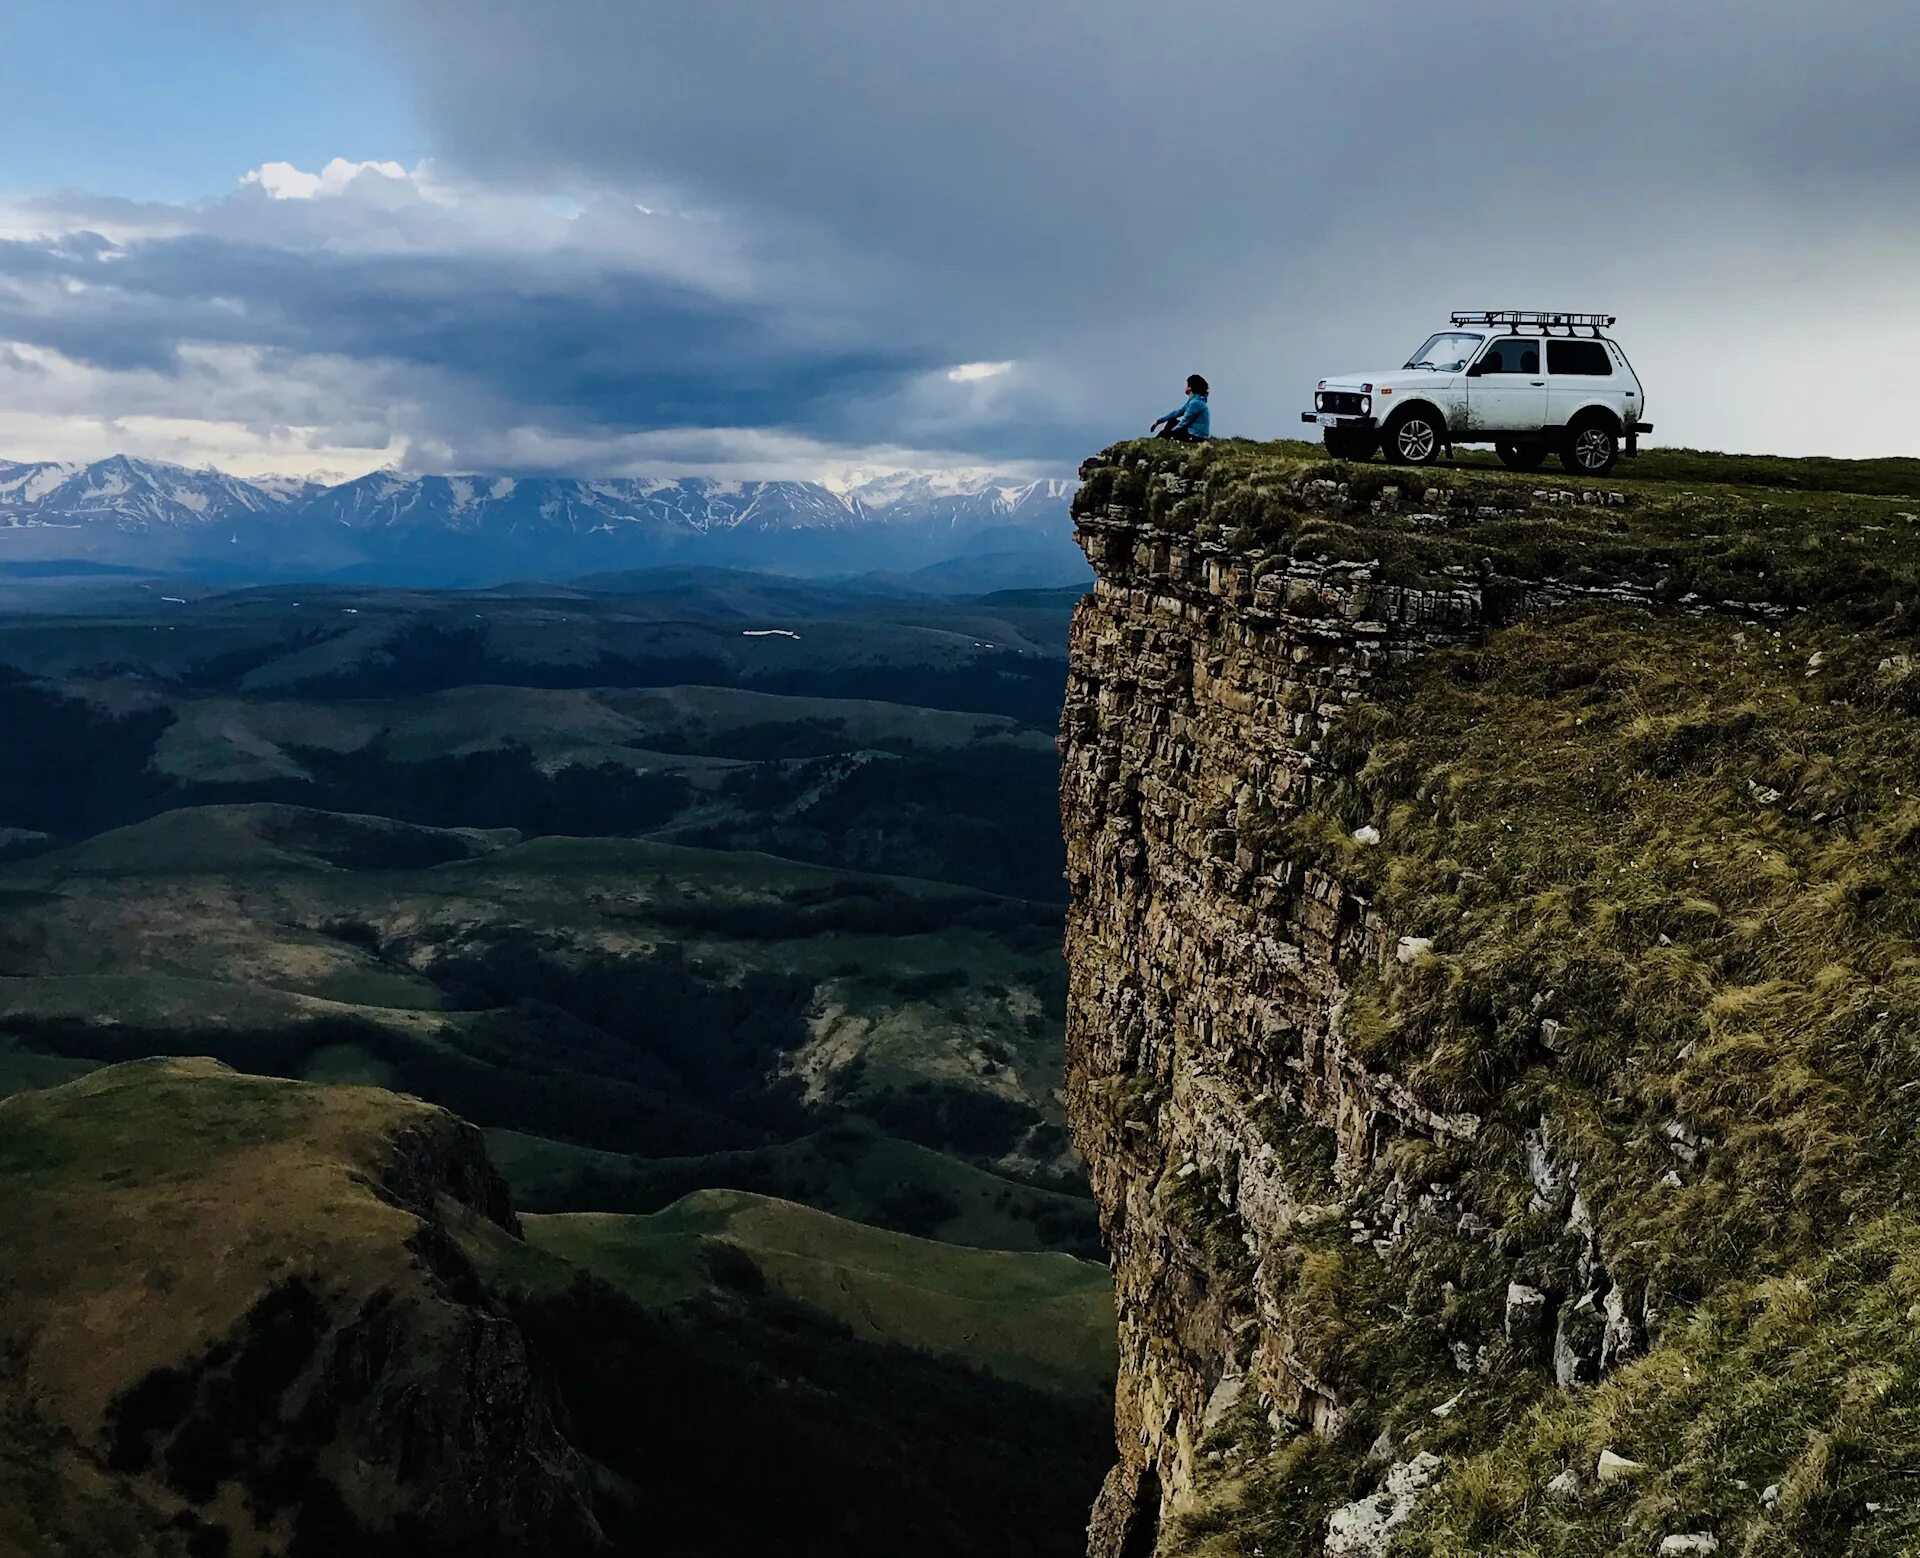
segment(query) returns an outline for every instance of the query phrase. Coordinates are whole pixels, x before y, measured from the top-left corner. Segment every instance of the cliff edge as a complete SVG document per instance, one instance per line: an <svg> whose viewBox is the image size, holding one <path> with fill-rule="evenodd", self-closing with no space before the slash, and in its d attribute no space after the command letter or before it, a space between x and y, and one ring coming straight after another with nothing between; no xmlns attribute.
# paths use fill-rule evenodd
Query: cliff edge
<svg viewBox="0 0 1920 1558"><path fill-rule="evenodd" d="M1091 1554L1898 1553L1920 1540L1920 1237L1912 1186L1920 1108L1920 749L1914 628L1920 581L1920 500L1782 487L1774 470L1583 485L1472 468L1438 474L1335 464L1302 446L1126 444L1087 463L1074 517L1098 581L1077 615L1061 743L1070 886L1069 1100L1114 1262L1121 1322L1117 1454L1090 1529Z"/></svg>

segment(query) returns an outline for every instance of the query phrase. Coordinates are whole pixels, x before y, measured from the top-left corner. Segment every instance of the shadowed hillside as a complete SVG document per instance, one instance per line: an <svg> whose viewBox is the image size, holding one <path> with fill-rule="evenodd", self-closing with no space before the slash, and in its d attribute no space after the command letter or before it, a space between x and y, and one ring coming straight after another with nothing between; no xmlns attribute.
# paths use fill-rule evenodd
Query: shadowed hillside
<svg viewBox="0 0 1920 1558"><path fill-rule="evenodd" d="M385 1092L245 1078L202 1060L118 1066L70 1086L0 1102L0 1321L11 1344L0 1377L7 1409L0 1453L0 1551L203 1555L647 1553L890 1553L906 1527L929 1553L1061 1554L1073 1550L1098 1443L1102 1273L1061 1258L935 1252L945 1290L982 1295L1013 1377L1041 1368L1051 1388L1036 1391L939 1360L957 1339L905 1241L851 1228L800 1257L748 1207L715 1218L679 1213L664 1261L672 1286L630 1298L571 1259L578 1238L526 1241L474 1131L441 1110ZM857 1248L858 1317L815 1276ZM997 1426L1016 1419L1048 1435L1047 1464L1002 1441Z"/></svg>

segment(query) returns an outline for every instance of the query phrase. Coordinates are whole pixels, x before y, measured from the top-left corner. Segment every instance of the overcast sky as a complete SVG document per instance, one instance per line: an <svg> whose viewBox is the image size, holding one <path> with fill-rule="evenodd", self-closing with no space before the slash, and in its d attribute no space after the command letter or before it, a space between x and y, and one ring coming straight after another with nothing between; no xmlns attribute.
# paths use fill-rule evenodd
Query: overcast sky
<svg viewBox="0 0 1920 1558"><path fill-rule="evenodd" d="M1919 453L1920 9L1912 0L1556 3L1063 0L702 0L331 0L0 0L14 74L0 100L0 458L89 458L120 450L249 472L376 468L839 475L856 466L1058 471L1173 406L1188 371L1211 378L1216 432L1291 437L1315 377L1396 363L1454 306L1536 306L1617 311L1662 442L1778 452Z"/></svg>

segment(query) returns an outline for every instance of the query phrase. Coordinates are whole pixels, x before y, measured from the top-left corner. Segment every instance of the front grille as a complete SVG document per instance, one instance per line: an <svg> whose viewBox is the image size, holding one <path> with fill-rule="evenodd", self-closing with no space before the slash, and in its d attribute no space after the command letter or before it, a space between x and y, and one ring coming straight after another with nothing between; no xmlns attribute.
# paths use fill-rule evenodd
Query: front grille
<svg viewBox="0 0 1920 1558"><path fill-rule="evenodd" d="M1362 414L1362 397L1358 392L1320 392L1317 398L1319 403L1317 409L1330 413L1356 415Z"/></svg>

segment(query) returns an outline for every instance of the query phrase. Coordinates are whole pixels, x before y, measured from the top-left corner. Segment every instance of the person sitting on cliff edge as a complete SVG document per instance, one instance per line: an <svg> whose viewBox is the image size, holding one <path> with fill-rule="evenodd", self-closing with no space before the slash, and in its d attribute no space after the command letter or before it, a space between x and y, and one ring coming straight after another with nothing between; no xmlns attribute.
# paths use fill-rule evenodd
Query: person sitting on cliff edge
<svg viewBox="0 0 1920 1558"><path fill-rule="evenodd" d="M1151 428L1159 438L1188 443L1204 442L1210 435L1210 419L1208 401L1209 387L1205 377L1195 374L1186 379L1187 399L1181 407L1155 420Z"/></svg>

